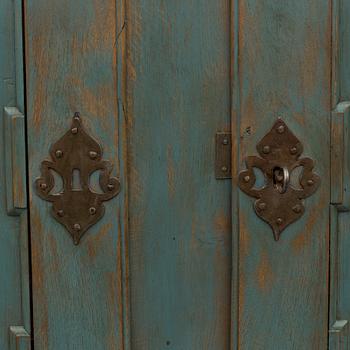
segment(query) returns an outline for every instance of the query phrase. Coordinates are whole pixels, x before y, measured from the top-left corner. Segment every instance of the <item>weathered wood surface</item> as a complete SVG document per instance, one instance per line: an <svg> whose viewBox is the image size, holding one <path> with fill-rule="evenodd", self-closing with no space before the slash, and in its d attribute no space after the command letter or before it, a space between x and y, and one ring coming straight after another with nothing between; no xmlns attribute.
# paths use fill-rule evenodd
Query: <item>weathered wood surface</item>
<svg viewBox="0 0 350 350"><path fill-rule="evenodd" d="M306 211L302 219L292 225L283 232L279 242L274 242L270 227L259 219L253 211L252 200L243 194L239 194L239 222L234 222L233 236L240 235L237 260L239 264L238 319L233 330L234 341L240 349L327 349L327 344L329 219L329 140L331 58L331 9L329 0L281 2L270 0L237 0L234 9L240 13L236 14L235 29L238 33L234 46L236 50L234 71L238 71L238 76L234 77L234 100L239 98L240 104L233 107L233 129L242 140L236 149L239 153L239 169L245 168L242 161L246 155L256 155L255 146L280 115L304 145L304 156L308 156L316 161L315 171L321 176L322 184L316 194L306 200Z"/></svg>
<svg viewBox="0 0 350 350"><path fill-rule="evenodd" d="M349 132L350 115L349 111L350 91L350 72L349 68L350 48L349 42L350 34L350 28L348 19L350 14L350 3L345 0L333 0L333 35L332 39L333 47L333 66L332 82L333 94L332 107L334 111L332 115L333 123L341 123L341 129L339 129L345 137L341 139L335 131L332 142L331 163L332 178L331 187L332 199L339 199L331 202L335 205L331 209L331 229L330 252L331 256L330 273L330 304L329 325L330 331L329 350L350 350L349 336L350 306L350 272L349 268L350 256L350 243L349 236L350 218L349 178L348 174L350 170ZM348 323L340 329L336 329L336 325L343 324ZM339 174L343 174L343 178L339 178Z"/></svg>
<svg viewBox="0 0 350 350"><path fill-rule="evenodd" d="M0 232L1 239L0 250L0 334L0 349L9 350L11 338L11 333L8 329L12 326L24 326L29 333L30 329L29 298L28 257L26 216L25 187L19 194L13 186L13 179L23 180L25 178L24 163L14 168L9 178L9 169L19 156L23 156L25 151L23 147L24 139L23 134L20 143L6 144L12 138L7 138L8 132L5 128L5 117L11 117L4 112L4 107L16 107L21 110L15 113L24 113L22 61L23 60L21 30L22 23L21 12L21 1L0 1L0 130L0 148L1 152L0 181L0 221L1 225ZM14 190L14 203L18 209L10 214L14 216L8 216L6 191L9 186ZM30 343L27 338L22 340L29 350ZM12 128L14 137L19 128Z"/></svg>
<svg viewBox="0 0 350 350"><path fill-rule="evenodd" d="M128 74L127 109L129 140L129 182L131 327L132 350L183 349L228 349L230 336L230 289L231 244L230 221L230 181L216 181L215 176L215 131L228 131L230 127L230 27L229 22L230 10L228 1L187 1L135 0L128 2L127 23Z"/></svg>
<svg viewBox="0 0 350 350"><path fill-rule="evenodd" d="M123 316L126 312L124 290L124 230L123 207L125 186L122 177L122 191L118 197L107 203L105 216L85 234L79 245L75 246L64 227L51 217L51 204L41 200L33 191L33 183L39 175L40 163L49 156L49 146L64 134L69 127L74 112L80 112L87 130L100 141L104 149L104 158L111 160L114 166L113 175L119 176L122 168L120 164L121 144L117 89L119 68L117 35L120 31L120 9L115 0L81 0L75 1L25 0L28 129L29 179L30 186L33 295L34 342L36 349L54 350L61 349L79 349L90 350L123 349Z"/></svg>

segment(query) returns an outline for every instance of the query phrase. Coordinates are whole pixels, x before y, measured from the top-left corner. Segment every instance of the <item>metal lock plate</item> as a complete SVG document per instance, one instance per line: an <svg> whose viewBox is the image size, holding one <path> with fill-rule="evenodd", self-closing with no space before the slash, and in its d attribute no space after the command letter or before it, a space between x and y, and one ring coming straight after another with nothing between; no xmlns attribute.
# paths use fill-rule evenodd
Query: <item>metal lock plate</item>
<svg viewBox="0 0 350 350"><path fill-rule="evenodd" d="M81 238L86 231L103 217L105 210L103 202L109 200L118 194L120 190L120 183L118 179L110 176L112 169L112 162L102 159L102 146L84 130L80 116L77 112L73 118L72 125L70 129L62 138L52 145L50 150L51 160L44 160L41 164L41 169L42 177L38 178L35 183L37 194L43 199L53 203L52 210L52 214L57 221L64 225L71 235L75 244L79 243ZM103 193L96 193L89 187L90 177L95 171L100 171L99 183ZM63 190L59 193L50 193L56 184L51 169L61 176L63 181ZM73 171L78 171L81 189L78 190L73 188Z"/></svg>
<svg viewBox="0 0 350 350"><path fill-rule="evenodd" d="M239 175L238 183L241 190L250 196L257 198L254 205L255 211L258 216L269 224L272 228L275 240L279 240L281 232L289 225L299 219L303 214L305 210L303 199L309 197L316 191L320 184L320 177L313 172L314 162L311 158L299 158L303 151L303 147L301 143L289 129L280 117L271 129L257 145L257 150L261 158L256 156L248 156L245 160L247 170L242 171ZM300 187L295 189L289 182L289 177L293 170L298 167L303 167L303 171L299 179ZM265 185L261 188L255 188L256 178L253 168L258 168L263 172L265 179Z"/></svg>

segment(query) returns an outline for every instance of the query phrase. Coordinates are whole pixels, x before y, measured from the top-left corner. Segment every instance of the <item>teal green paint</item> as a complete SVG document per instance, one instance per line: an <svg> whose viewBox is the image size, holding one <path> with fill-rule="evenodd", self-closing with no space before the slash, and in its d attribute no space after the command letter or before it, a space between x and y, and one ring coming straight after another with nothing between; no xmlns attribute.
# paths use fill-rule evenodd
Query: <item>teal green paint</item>
<svg viewBox="0 0 350 350"><path fill-rule="evenodd" d="M128 2L127 36L128 40L128 103L127 108L129 144L129 208L131 320L131 348L137 350L174 349L228 349L230 339L231 259L230 206L231 189L230 181L217 181L214 174L215 146L215 132L230 130L230 21L229 5L228 1L181 1L138 0Z"/></svg>
<svg viewBox="0 0 350 350"><path fill-rule="evenodd" d="M104 158L111 160L114 166L113 175L120 175L118 156L124 152L119 150L118 120L117 71L116 55L117 35L119 24L115 22L116 10L114 0L101 1L87 0L57 2L52 0L27 0L25 4L26 24L26 57L27 85L29 181L30 185L33 292L34 344L36 349L51 349L118 350L123 349L123 305L122 278L125 278L125 268L121 266L123 251L122 244L125 240L123 228L122 206L124 202L124 178L121 179L122 191L116 198L105 204L106 209L105 216L85 234L79 245L75 246L65 228L52 218L50 204L40 199L33 191L33 183L40 173L40 163L48 157L50 145L61 137L69 128L74 111L80 112L87 130L100 141L104 150Z"/></svg>
<svg viewBox="0 0 350 350"><path fill-rule="evenodd" d="M328 299L329 179L329 142L331 42L331 20L329 0L309 1L277 2L273 0L239 0L240 20L236 27L239 32L239 76L240 112L239 128L241 137L240 154L241 168L245 168L242 160L247 156L256 154L256 145L269 130L279 115L304 145L304 155L316 160L315 171L321 176L322 184L317 193L306 201L306 211L303 217L284 231L279 242L274 242L270 227L255 215L251 198L240 193L239 233L234 231L234 235L239 235L239 297L239 349L326 349L328 334L327 314L328 310Z"/></svg>
<svg viewBox="0 0 350 350"><path fill-rule="evenodd" d="M21 5L19 1L5 1L0 2L0 108L1 112L0 133L0 148L2 152L0 171L0 220L1 224L0 233L1 238L0 253L0 281L1 287L0 310L0 348L5 350L9 349L10 340L9 327L14 326L24 326L30 332L28 261L28 250L26 245L27 235L27 226L22 224L26 219L26 211L17 212L18 217L11 217L7 215L6 192L9 183L5 176L11 163L5 160L15 156L10 150L10 145L6 143L5 118L4 107L19 107L23 113L23 76L22 72L23 66L17 67L23 59L23 54L20 49L21 41L21 18L20 11ZM26 150L22 147L20 151L22 155ZM22 210L26 204L22 202ZM22 137L21 144L23 145L24 137ZM16 147L21 145L13 144L12 146ZM25 344L30 345L27 339Z"/></svg>
<svg viewBox="0 0 350 350"><path fill-rule="evenodd" d="M350 243L348 236L350 219L349 208L349 199L346 190L344 194L343 202L340 205L331 207L331 237L330 246L331 258L330 309L329 326L331 330L337 320L345 320L350 321L350 301L349 297L350 287L349 253L350 249ZM348 65L348 61L350 57L350 47L349 42L350 34L350 30L348 18L350 13L350 5L347 1L341 0L333 0L334 16L334 22L338 29L333 36L334 49L335 53L333 66L335 73L333 79L333 84L335 87L335 103L342 102L337 105L335 111L344 118L344 127L348 132L349 114L349 109L346 105L350 99L350 71ZM329 347L330 350L343 349L348 349L349 335L349 324L339 332L330 332ZM349 167L348 141L346 138L343 145L344 149L344 172L347 174ZM332 194L336 194L344 189L339 186L331 188ZM348 175L345 176L343 187L347 186L348 182Z"/></svg>

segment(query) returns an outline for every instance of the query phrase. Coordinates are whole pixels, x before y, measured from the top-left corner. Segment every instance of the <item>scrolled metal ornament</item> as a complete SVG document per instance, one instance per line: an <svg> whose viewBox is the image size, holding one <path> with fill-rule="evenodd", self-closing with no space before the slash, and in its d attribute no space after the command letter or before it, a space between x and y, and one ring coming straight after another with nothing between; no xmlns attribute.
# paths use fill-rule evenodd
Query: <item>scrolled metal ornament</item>
<svg viewBox="0 0 350 350"><path fill-rule="evenodd" d="M53 203L52 208L52 214L55 219L66 228L72 237L75 245L77 245L86 231L103 217L105 210L103 202L111 199L117 195L120 191L120 183L117 178L111 177L112 165L110 161L102 159L103 152L100 144L92 137L87 132L84 128L79 113L75 113L71 127L64 136L51 146L50 151L51 160L44 160L41 164L41 177L35 181L35 188L38 195L43 199ZM99 179L99 183L103 193L97 193L90 188L90 176L96 171L100 171ZM58 193L51 193L55 185L55 181L52 171L54 171L60 175L63 181L63 189ZM73 188L73 171L78 171L80 182L79 189Z"/></svg>
<svg viewBox="0 0 350 350"><path fill-rule="evenodd" d="M271 129L257 145L257 150L261 158L256 156L249 156L245 158L246 170L241 171L238 178L238 182L240 189L248 195L255 198L254 208L257 215L271 226L276 241L278 241L283 230L288 226L299 219L304 214L305 210L303 200L315 193L320 184L320 177L313 172L314 162L311 158L303 158L299 159L303 151L303 147L301 143L293 133L289 129L283 120L279 118ZM303 171L299 179L300 188L294 188L290 182L290 174L298 167L303 167ZM255 188L256 179L254 168L260 169L264 175L265 179L265 185L261 188Z"/></svg>

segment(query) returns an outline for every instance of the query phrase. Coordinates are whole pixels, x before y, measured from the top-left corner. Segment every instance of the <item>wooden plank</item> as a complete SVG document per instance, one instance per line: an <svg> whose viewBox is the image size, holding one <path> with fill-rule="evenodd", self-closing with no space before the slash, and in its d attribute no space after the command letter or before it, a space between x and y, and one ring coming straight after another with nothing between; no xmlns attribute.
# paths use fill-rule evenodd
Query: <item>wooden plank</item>
<svg viewBox="0 0 350 350"><path fill-rule="evenodd" d="M230 194L231 188L230 181L215 180L215 133L230 130L230 39L229 2L223 0L209 1L191 0L168 1L154 0L135 0L127 3L127 44L128 50L127 111L129 142L129 199L131 321L132 349L137 350L172 349L228 349L230 336L230 279L231 271Z"/></svg>
<svg viewBox="0 0 350 350"><path fill-rule="evenodd" d="M11 144L7 144L7 135L3 112L5 107L19 107L20 112L17 108L17 113L24 113L23 92L23 74L20 63L23 58L23 53L20 49L22 40L21 35L22 26L21 11L21 2L6 0L0 2L0 106L2 122L0 124L0 134L4 136L0 138L0 149L4 151L0 168L0 220L1 224L0 233L1 238L0 253L0 282L1 286L0 311L0 349L9 349L11 338L11 332L9 336L9 327L16 325L25 326L26 330L30 331L29 275L28 264L27 233L26 218L25 187L21 181L22 190L20 201L16 201L22 211L16 213L21 217L11 217L7 215L6 194L8 186L5 175L12 163L5 160L15 154L10 149L22 145L22 149L16 154L24 156L23 138ZM16 172L18 180L25 179L24 165L15 156L14 160L17 164ZM11 184L9 189L17 191Z"/></svg>
<svg viewBox="0 0 350 350"><path fill-rule="evenodd" d="M331 237L330 248L331 260L330 269L331 273L330 286L330 303L329 326L330 330L329 345L330 350L344 350L349 348L349 336L350 304L349 297L350 286L349 255L350 241L348 238L350 219L349 209L350 211L348 190L349 168L349 149L348 145L349 135L349 110L350 90L349 79L350 73L347 61L350 56L350 48L349 44L350 30L348 19L350 12L350 7L348 2L343 0L333 0L333 26L338 30L334 30L332 39L333 45L333 77L332 81L333 85L335 106L334 105L333 119L341 120L344 127L341 131L343 135L343 144L342 138L334 139L335 147L332 148L331 161L332 173L337 175L337 168L342 167L339 172L343 177L343 181L332 181L331 186L332 197L339 197L341 201L331 208ZM338 165L337 159L334 154L333 150L336 149L343 152L343 163ZM338 325L342 326L337 328Z"/></svg>
<svg viewBox="0 0 350 350"><path fill-rule="evenodd" d="M247 155L256 155L256 145L271 127L278 116L282 117L304 146L304 155L316 160L315 171L321 176L322 184L316 194L306 200L306 211L303 217L284 231L279 242L275 242L270 228L255 215L252 205L252 199L241 193L239 197L239 215L232 234L239 237L239 254L235 256L239 264L239 289L237 297L239 304L239 317L232 334L238 334L236 342L240 349L327 349L327 343L329 216L329 170L330 124L329 120L331 93L330 89L331 67L331 9L329 0L309 1L277 2L273 0L237 0L234 8L239 12L235 27L238 34L236 44L238 51L234 65L238 67L238 76L233 86L235 99L239 99L238 113L233 117L233 129L238 128L241 141L238 148L240 163L236 170L244 169L243 160Z"/></svg>
<svg viewBox="0 0 350 350"><path fill-rule="evenodd" d="M122 191L118 197L107 203L105 216L86 233L78 246L74 246L70 236L60 224L51 217L50 210L51 204L40 200L33 190L33 182L40 175L39 168L41 161L48 157L49 148L68 128L74 112L80 112L87 130L100 141L104 149L104 158L111 160L115 168L113 175L119 176L123 171L119 163L125 150L121 149L120 130L124 129L119 123L117 86L120 67L118 48L119 19L121 7L113 0L81 0L75 1L25 0L27 93L30 201L31 205L31 230L33 295L34 344L37 349L84 349L88 350L123 349L123 334L126 328L122 323L126 316L124 289L126 276L124 263L125 243L124 203L125 194L124 179L122 178Z"/></svg>

